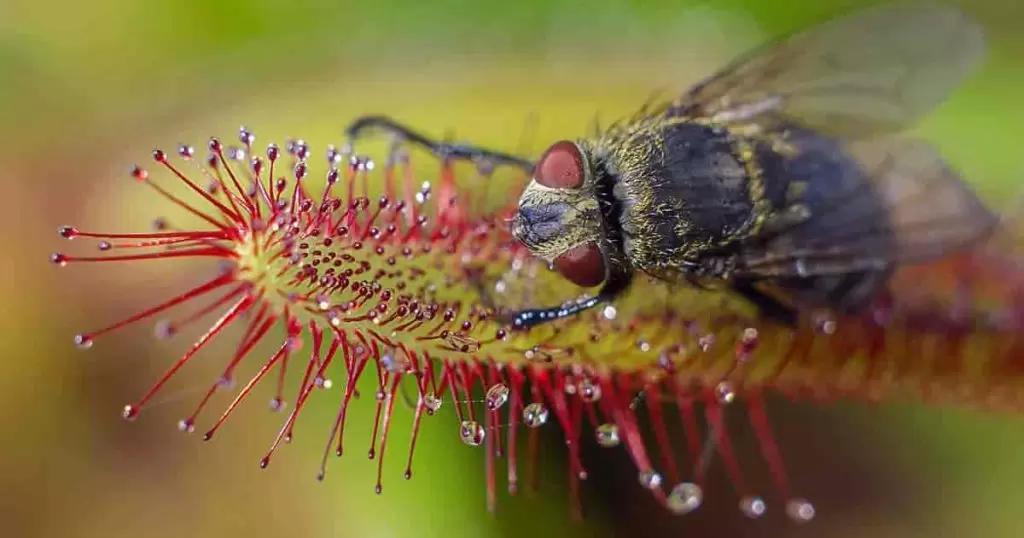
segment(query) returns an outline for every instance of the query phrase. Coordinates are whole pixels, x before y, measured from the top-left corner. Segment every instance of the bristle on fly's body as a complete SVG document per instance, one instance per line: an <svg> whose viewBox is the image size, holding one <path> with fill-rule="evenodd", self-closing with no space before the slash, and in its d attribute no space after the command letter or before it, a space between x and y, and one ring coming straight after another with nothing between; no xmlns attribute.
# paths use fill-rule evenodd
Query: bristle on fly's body
<svg viewBox="0 0 1024 538"><path fill-rule="evenodd" d="M588 475L579 451L583 442L625 449L636 464L639 484L673 513L686 514L702 505L710 460L725 467L745 515L758 518L775 503L797 522L812 519L815 508L792 491L765 412L764 394L780 394L791 399L918 398L1017 411L1024 402L1024 283L1019 236L927 267L906 269L865 317L847 318L824 312L806 312L797 330L756 321L747 307L728 296L641 279L623 301L521 334L497 323L492 300L510 308L547 303L552 296L573 299L580 293L513 241L504 223L514 208L509 202L490 212L471 204L471 183L457 182L453 163L443 162L436 182L419 182L404 152L388 156L384 165L330 146L324 168L313 163L310 147L302 140L256 152L253 133L242 127L237 147L210 139L208 159L197 159L193 148L182 145L174 155L155 150L152 170L135 166L130 175L205 225L199 230L177 230L161 219L152 233L100 234L62 226L61 237L96 239L101 256L52 255L55 264L204 257L224 259L227 269L200 285L108 327L75 336L76 345L87 349L108 332L155 317L176 306L207 301L183 319L158 324L158 336L169 336L208 313L220 316L145 394L122 410L124 418L135 419L167 382L230 325L243 327L238 347L179 429L191 433L217 390L231 388L240 363L256 361L259 368L202 436L209 440L260 382L277 383L272 409L286 408L285 374L290 366L302 372L300 384L290 388L294 405L259 465L266 467L282 441L289 441L305 404L317 392L337 385L343 399L330 431L318 477L323 478L329 453L344 453L346 415L362 375L374 376L378 387L370 453L378 463L377 492L393 413L403 379L417 390L409 400L414 417L404 476L410 478L418 428L448 400L453 403L457 423L448 427L466 444L486 451L488 507L496 504L498 459L506 459L508 491L518 491L521 436L526 435L527 460L535 460L540 428L557 421L565 435L572 495ZM733 451L723 417L730 407L743 404L775 485L764 497L748 480ZM252 351L278 325L286 331L269 356L255 357ZM192 195L188 202L166 187L166 180L181 182ZM682 447L668 432L670 424L684 433ZM584 426L589 426L596 438L583 439Z"/></svg>

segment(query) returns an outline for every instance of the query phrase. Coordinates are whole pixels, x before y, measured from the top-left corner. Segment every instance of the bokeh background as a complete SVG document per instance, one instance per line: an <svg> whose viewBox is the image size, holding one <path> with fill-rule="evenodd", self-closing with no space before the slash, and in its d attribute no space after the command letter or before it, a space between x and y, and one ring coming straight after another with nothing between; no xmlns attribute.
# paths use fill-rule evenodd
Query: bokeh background
<svg viewBox="0 0 1024 538"><path fill-rule="evenodd" d="M880 406L852 403L823 407L773 402L772 417L797 487L818 506L818 520L804 528L787 523L776 503L770 518L751 522L740 516L728 486L719 487L701 511L688 518L669 518L640 489L624 451L587 451L592 478L586 486L587 521L571 521L557 431L544 449L540 494L510 498L502 494L496 516L484 510L483 454L459 443L449 405L423 428L413 481L401 480L408 419L396 419L383 496L373 495L375 464L362 456L373 408L367 401L351 417L350 455L333 462L324 484L313 478L334 408L333 396L311 404L294 442L263 472L256 465L280 423L257 400L246 406L212 444L175 431L230 350L224 344L207 353L135 424L119 419L120 406L135 399L187 346L188 338L156 343L149 323L102 340L87 354L74 349L70 335L120 318L203 277L174 263L54 267L46 260L51 251L69 248L54 232L68 222L92 229L142 231L164 207L126 178L129 164L147 159L151 149L186 142L201 146L209 135L233 137L240 123L255 129L259 142L304 136L318 154L327 143L339 143L346 121L365 112L385 112L437 135L453 129L457 137L515 151L531 116L537 119L526 147L535 152L547 141L586 130L596 113L606 120L631 112L653 89L680 90L752 45L867 3L859 1L727 0L711 2L582 0L493 2L467 1L109 0L95 2L5 0L0 6L0 174L7 209L0 212L3 261L0 265L0 433L0 535L7 537L351 537L618 536L1015 537L1024 532L1019 505L1024 493L1023 432L1018 418L896 403ZM921 128L992 199L1015 191L1024 179L1020 148L1024 81L1024 4L1010 0L973 0L961 6L989 28L991 50L987 66Z"/></svg>

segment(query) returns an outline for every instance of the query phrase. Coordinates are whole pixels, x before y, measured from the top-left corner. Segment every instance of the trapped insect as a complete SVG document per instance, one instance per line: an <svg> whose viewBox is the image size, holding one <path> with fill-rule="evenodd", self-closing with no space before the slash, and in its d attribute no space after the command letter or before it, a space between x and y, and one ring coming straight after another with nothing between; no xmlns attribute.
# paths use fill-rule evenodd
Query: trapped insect
<svg viewBox="0 0 1024 538"><path fill-rule="evenodd" d="M984 48L983 31L959 12L945 7L899 3L873 8L827 23L751 53L692 88L673 101L644 107L634 116L589 138L556 142L535 162L484 148L436 142L384 116L366 116L354 122L347 131L354 140L367 129L382 128L447 158L480 160L523 168L534 175L522 194L512 225L514 236L567 279L581 287L601 287L595 295L557 306L515 311L509 319L520 328L572 315L620 296L639 272L663 280L726 289L749 300L763 315L782 323L795 323L803 308L825 308L856 314L880 295L896 266L929 261L975 244L995 226L997 219L929 145L902 132L942 102L980 62Z"/></svg>

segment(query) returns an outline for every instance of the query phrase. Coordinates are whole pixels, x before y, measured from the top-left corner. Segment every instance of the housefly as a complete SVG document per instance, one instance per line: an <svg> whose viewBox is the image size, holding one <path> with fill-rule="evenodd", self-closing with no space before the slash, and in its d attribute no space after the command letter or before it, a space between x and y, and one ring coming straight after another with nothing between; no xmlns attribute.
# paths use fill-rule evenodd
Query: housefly
<svg viewBox="0 0 1024 538"><path fill-rule="evenodd" d="M891 273L900 265L927 262L973 245L995 226L997 219L932 147L905 132L944 100L980 62L985 48L982 29L956 10L930 5L898 3L872 8L831 21L749 53L673 100L644 107L639 113L588 138L555 142L536 162L484 148L436 142L388 118L370 115L356 120L346 132L354 138L367 129L382 128L447 158L480 160L519 167L532 173L512 222L512 235L576 286L598 288L594 295L559 305L513 312L509 320L520 329L574 314L619 297L639 273L667 281L724 288L749 300L764 316L792 325L803 307L826 308L849 313L861 311L884 290Z"/></svg>

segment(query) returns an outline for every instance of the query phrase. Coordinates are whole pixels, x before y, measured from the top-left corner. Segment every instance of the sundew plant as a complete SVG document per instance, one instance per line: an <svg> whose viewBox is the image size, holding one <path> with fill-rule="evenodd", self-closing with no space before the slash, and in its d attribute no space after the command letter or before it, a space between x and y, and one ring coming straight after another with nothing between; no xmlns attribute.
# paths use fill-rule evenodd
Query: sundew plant
<svg viewBox="0 0 1024 538"><path fill-rule="evenodd" d="M493 508L503 487L511 493L552 479L530 476L541 431L555 428L564 438L573 507L594 470L586 467L579 452L587 443L627 452L636 468L636 487L677 515L698 510L707 495L733 496L739 512L752 519L777 510L798 523L814 519L815 507L787 477L786 454L779 450L765 404L767 395L796 400L920 401L997 410L1019 410L1024 350L1024 277L1020 225L1008 216L997 233L971 251L897 273L890 290L862 316L852 317L821 311L804 312L794 329L759 320L745 303L723 294L641 278L622 301L523 332L502 324L497 312L583 294L511 238L508 222L525 177L498 183L489 180L490 165L462 166L440 158L430 180L418 174L401 144L376 157L354 153L352 148L292 139L266 145L244 126L230 142L212 137L200 150L190 145L154 151L150 160L131 168L130 179L178 207L180 215L159 216L150 230L113 233L68 225L58 231L77 248L90 242L98 253L54 253L51 261L60 267L84 263L148 263L174 258L213 258L224 263L200 285L151 302L135 316L73 336L77 347L101 354L104 340L126 325L156 322L158 336L170 337L209 314L216 318L148 390L122 409L124 419L139 421L168 381L200 356L231 326L241 328L236 349L178 422L180 431L211 441L240 405L247 404L258 386L272 386L271 409L281 412L281 430L257 459L261 467L272 465L282 445L291 441L310 398L341 398L334 421L322 424L324 450L316 477L328 480L331 459L351 451L352 436L370 440L369 455L378 465L376 491L385 495L384 458L405 458L405 478L413 478L417 434L421 428L442 428L476 449L486 465L486 505ZM756 438L761 459L742 458L734 450L725 416L740 408ZM354 405L376 408L372 431L346 430L346 415ZM413 414L408 446L393 446L391 420L398 413ZM711 466L722 466L734 491L711 491L706 477ZM360 394L356 383L369 377L376 391ZM445 405L454 408L455 422L436 412ZM769 485L749 479L767 469ZM256 353L260 344L271 344L271 353Z"/></svg>

